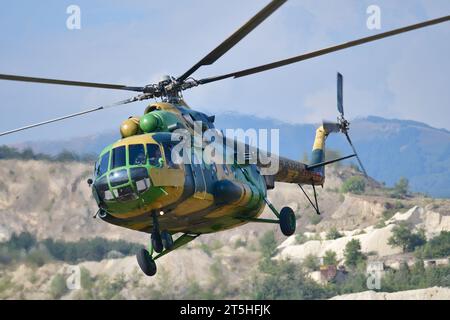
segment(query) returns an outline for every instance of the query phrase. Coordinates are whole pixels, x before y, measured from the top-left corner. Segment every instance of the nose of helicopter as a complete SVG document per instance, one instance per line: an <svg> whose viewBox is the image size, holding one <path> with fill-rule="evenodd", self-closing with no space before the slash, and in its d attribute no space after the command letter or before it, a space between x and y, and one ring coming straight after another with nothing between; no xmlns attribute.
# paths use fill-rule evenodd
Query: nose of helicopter
<svg viewBox="0 0 450 320"><path fill-rule="evenodd" d="M139 198L139 194L143 193L150 188L150 181L147 169L144 167L137 167L133 168L125 168L111 171L96 180L93 185L94 188L97 193L99 202L106 202L115 200L125 202Z"/></svg>

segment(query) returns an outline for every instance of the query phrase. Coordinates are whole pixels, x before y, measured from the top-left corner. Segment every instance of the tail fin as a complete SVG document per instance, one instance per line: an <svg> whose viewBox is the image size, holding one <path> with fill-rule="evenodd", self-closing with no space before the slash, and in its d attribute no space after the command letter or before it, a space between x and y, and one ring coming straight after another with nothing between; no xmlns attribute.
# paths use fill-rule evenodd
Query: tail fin
<svg viewBox="0 0 450 320"><path fill-rule="evenodd" d="M310 165L313 165L321 163L325 161L325 145L326 139L329 133L325 128L324 126L320 126L316 131L316 134L313 146L311 161ZM321 166L313 169L312 170L323 175L325 174L325 166Z"/></svg>

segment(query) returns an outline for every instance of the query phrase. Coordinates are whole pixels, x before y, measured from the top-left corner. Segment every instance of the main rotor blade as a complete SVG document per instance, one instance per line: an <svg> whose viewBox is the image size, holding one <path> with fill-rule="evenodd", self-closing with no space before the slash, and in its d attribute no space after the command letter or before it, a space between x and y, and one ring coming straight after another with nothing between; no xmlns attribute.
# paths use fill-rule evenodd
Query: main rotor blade
<svg viewBox="0 0 450 320"><path fill-rule="evenodd" d="M199 84L204 84L229 78L237 78L277 68L298 62L314 58L320 56L352 47L375 41L403 33L426 27L446 22L450 20L450 15L443 17L396 29L375 35L362 38L341 44L304 54L286 59L271 63L248 69L219 76L211 77L199 80L198 81Z"/></svg>
<svg viewBox="0 0 450 320"><path fill-rule="evenodd" d="M202 66L207 65L211 65L233 47L267 18L274 12L282 5L288 0L273 0L265 7L239 29L218 46L176 80L180 81L184 81L192 74Z"/></svg>
<svg viewBox="0 0 450 320"><path fill-rule="evenodd" d="M10 75L4 74L0 74L0 80L4 80L25 82L38 83L51 84L71 86L90 87L95 88L112 89L134 91L139 92L143 92L144 88L142 87L133 87L122 85L109 84L74 81L43 78L30 77L24 76Z"/></svg>
<svg viewBox="0 0 450 320"><path fill-rule="evenodd" d="M363 165L361 160L360 159L355 147L354 146L351 140L349 134L348 136L348 132L344 132L347 139L349 143L352 148L353 151L356 156L358 162L366 178L368 178L368 175Z"/></svg>
<svg viewBox="0 0 450 320"><path fill-rule="evenodd" d="M138 101L142 100L144 96L138 96L134 97L108 105L98 107L79 112L72 114L45 121L29 125L19 128L1 133L0 132L0 137L11 134L17 132L44 125L75 117L101 110L117 106L127 104Z"/></svg>

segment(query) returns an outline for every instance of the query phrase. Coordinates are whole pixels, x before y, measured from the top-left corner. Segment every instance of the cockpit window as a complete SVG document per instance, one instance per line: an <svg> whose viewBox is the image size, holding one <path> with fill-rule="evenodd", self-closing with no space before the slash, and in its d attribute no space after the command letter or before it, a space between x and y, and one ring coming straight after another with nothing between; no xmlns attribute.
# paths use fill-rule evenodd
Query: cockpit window
<svg viewBox="0 0 450 320"><path fill-rule="evenodd" d="M109 176L109 180L112 187L115 187L120 185L127 184L129 181L128 174L126 169L121 170L113 171Z"/></svg>
<svg viewBox="0 0 450 320"><path fill-rule="evenodd" d="M111 169L112 169L124 166L126 165L126 153L125 146L119 146L121 147L114 148L112 152L112 160Z"/></svg>
<svg viewBox="0 0 450 320"><path fill-rule="evenodd" d="M145 163L145 154L144 145L142 144L132 144L134 145L129 145L129 165L144 165Z"/></svg>
<svg viewBox="0 0 450 320"><path fill-rule="evenodd" d="M148 160L150 165L154 166L158 166L160 165L159 161L162 156L161 153L159 146L160 145L154 144L147 144L147 154Z"/></svg>
<svg viewBox="0 0 450 320"><path fill-rule="evenodd" d="M136 188L139 193L145 192L151 185L147 169L143 167L139 167L135 168L131 168L130 171L130 175L131 179L135 184Z"/></svg>
<svg viewBox="0 0 450 320"><path fill-rule="evenodd" d="M109 158L110 152L106 152L98 161L97 164L96 172L96 176L99 177L106 173L108 169Z"/></svg>

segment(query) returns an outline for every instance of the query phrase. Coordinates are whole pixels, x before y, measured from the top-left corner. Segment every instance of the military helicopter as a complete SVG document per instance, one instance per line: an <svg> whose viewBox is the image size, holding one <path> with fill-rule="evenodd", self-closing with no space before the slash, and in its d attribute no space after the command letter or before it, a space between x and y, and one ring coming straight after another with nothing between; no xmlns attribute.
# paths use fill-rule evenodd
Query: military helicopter
<svg viewBox="0 0 450 320"><path fill-rule="evenodd" d="M106 109L154 98L160 100L146 107L143 116L126 119L120 127L121 139L107 146L99 155L92 178L88 182L99 208L95 216L111 224L151 234L148 249L141 249L137 254L137 262L144 273L149 276L155 275L157 270L155 260L193 240L203 234L218 232L252 222L278 224L285 237L294 234L296 229L296 220L293 210L287 206L278 211L267 198L267 190L273 189L276 182L296 183L319 215L316 186L323 186L325 181L325 166L338 161L356 157L366 177L366 173L348 133L350 124L344 117L343 98L343 77L339 73L337 79L337 105L339 116L336 122L325 122L317 129L310 165L273 155L279 162L279 171L268 176L261 172L265 165L258 156L260 150L233 138L222 136L218 139L225 143L220 156L229 160L219 163L196 156L196 151L203 152L206 147L203 141L186 153L196 161L184 162L186 154L174 153L174 149L182 140L186 144L190 139L175 133L181 129L193 134L198 123L201 133L214 128L215 117L191 109L183 99L182 92L200 85L230 78L238 78L273 69L414 30L449 21L450 15L408 26L248 69L198 80L190 76L202 66L211 65L284 4L287 0L273 0L246 23L207 55L179 77L164 76L158 83L137 87L122 85L62 80L0 74L0 80L5 80L132 91L141 93L133 97L110 105L106 105L1 133L1 136ZM342 158L326 161L324 156L326 137L332 133L344 133L354 153ZM266 204L274 214L274 219L259 218ZM304 189L303 185L311 185L314 193L314 200Z"/></svg>

